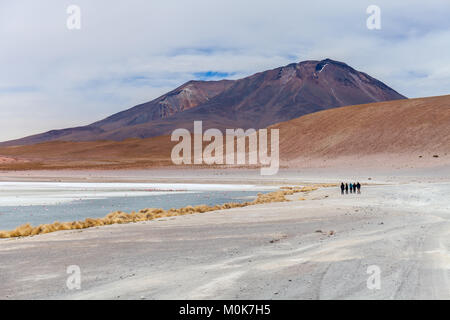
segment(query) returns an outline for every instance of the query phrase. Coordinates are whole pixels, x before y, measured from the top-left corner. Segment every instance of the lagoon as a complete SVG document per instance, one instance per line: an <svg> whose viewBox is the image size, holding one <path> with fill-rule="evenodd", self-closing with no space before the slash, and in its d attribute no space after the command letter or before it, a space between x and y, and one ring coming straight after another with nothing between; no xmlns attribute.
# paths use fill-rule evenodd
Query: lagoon
<svg viewBox="0 0 450 320"><path fill-rule="evenodd" d="M219 184L175 184L153 183L86 183L32 182L0 182L0 230L8 230L13 229L22 224L29 223L34 226L45 223L65 222L103 217L109 213L115 211L131 212L146 208L158 208L167 209L184 207L188 205L213 205L231 202L242 202L254 200L259 192L272 192L276 187L266 186Z"/></svg>

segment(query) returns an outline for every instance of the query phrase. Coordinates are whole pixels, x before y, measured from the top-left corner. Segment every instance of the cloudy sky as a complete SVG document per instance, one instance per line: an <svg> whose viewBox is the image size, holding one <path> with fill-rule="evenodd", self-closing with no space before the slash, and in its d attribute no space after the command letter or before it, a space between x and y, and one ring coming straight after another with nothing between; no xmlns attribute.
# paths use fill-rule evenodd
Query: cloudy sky
<svg viewBox="0 0 450 320"><path fill-rule="evenodd" d="M111 114L150 100L191 79L234 79L294 62L330 58L342 61L377 78L408 97L417 97L450 94L450 1L446 0L315 0L311 1L295 0L131 0L116 2L100 0L54 0L26 1L0 0L0 141L16 138L48 130L91 123ZM381 30L369 30L365 23L369 16L365 11L370 4L381 8ZM81 8L81 30L68 30L66 23L68 18L67 7L74 4Z"/></svg>

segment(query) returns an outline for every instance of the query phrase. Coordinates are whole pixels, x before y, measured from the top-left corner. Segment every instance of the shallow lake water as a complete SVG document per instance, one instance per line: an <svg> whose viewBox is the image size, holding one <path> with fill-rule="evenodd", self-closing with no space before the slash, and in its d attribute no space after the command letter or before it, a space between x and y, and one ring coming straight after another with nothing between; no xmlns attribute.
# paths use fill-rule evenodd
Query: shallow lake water
<svg viewBox="0 0 450 320"><path fill-rule="evenodd" d="M1 182L0 187L0 230L8 230L29 222L32 226L47 223L52 223L56 221L65 222L102 217L113 211L131 212L146 208L160 208L164 209L179 208L189 205L213 205L231 202L242 202L254 200L258 193L269 192L276 189L275 187L264 187L249 185L190 184L153 184L111 183L53 183Z"/></svg>

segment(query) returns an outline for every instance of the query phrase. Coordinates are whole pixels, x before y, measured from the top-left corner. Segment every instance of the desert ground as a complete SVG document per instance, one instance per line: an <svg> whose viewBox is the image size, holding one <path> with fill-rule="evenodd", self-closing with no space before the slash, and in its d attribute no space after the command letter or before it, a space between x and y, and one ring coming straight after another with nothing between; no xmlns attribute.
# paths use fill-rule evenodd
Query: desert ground
<svg viewBox="0 0 450 320"><path fill-rule="evenodd" d="M310 193L290 195L290 202L274 203L160 219L144 222L79 230L63 231L26 238L0 240L0 299L450 299L450 166L432 168L370 169L311 169L281 170L277 176L261 177L258 170L184 170L180 170L67 171L42 171L2 172L2 180L19 181L121 181L247 183L291 185L359 180L363 185L361 194L341 195L337 188L321 188ZM66 272L69 265L78 265L81 271L81 289L69 290L65 283L69 276ZM380 270L380 289L368 288L369 271L374 266Z"/></svg>

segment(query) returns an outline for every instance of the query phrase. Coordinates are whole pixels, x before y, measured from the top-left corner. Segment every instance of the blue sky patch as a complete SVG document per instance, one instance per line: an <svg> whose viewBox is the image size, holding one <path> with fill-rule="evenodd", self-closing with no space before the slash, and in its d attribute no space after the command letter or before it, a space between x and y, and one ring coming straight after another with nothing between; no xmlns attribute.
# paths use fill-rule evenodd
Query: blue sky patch
<svg viewBox="0 0 450 320"><path fill-rule="evenodd" d="M222 72L218 71L207 71L203 72L197 72L193 74L196 80L197 79L203 80L212 79L223 79L234 75L235 73Z"/></svg>

